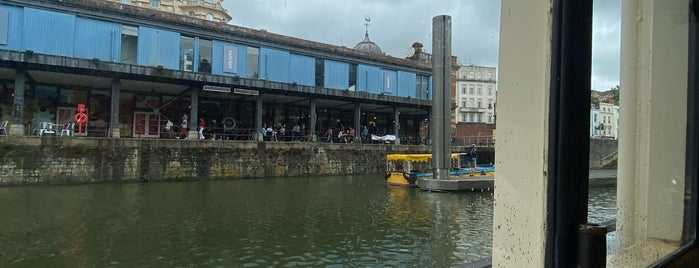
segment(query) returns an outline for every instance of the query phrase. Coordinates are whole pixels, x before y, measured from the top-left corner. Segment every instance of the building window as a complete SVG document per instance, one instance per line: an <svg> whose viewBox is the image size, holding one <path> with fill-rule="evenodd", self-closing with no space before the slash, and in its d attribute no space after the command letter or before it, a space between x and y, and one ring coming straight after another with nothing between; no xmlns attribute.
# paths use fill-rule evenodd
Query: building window
<svg viewBox="0 0 699 268"><path fill-rule="evenodd" d="M493 73L492 72L488 72L487 75L488 80L493 80Z"/></svg>
<svg viewBox="0 0 699 268"><path fill-rule="evenodd" d="M468 107L468 104L467 99L462 99L462 107Z"/></svg>
<svg viewBox="0 0 699 268"><path fill-rule="evenodd" d="M474 93L474 85L469 85L469 94L473 95Z"/></svg>
<svg viewBox="0 0 699 268"><path fill-rule="evenodd" d="M466 85L463 85L462 88L462 94L466 94L467 90L466 92Z"/></svg>
<svg viewBox="0 0 699 268"><path fill-rule="evenodd" d="M482 100L479 98L477 101L477 107L479 108L483 108L482 105Z"/></svg>
<svg viewBox="0 0 699 268"><path fill-rule="evenodd" d="M160 7L160 0L150 0L150 3L151 7L156 8Z"/></svg>
<svg viewBox="0 0 699 268"><path fill-rule="evenodd" d="M482 116L483 115L479 113L478 115L477 113L477 121L478 123L482 123L483 121Z"/></svg>
<svg viewBox="0 0 699 268"><path fill-rule="evenodd" d="M473 79L474 75L474 73L475 72L471 71L469 72L468 73L468 74L467 78L469 79Z"/></svg>
<svg viewBox="0 0 699 268"><path fill-rule="evenodd" d="M190 71L190 72L194 71L194 47L195 42L193 37L181 36L180 41L180 70L186 71Z"/></svg>
<svg viewBox="0 0 699 268"><path fill-rule="evenodd" d="M199 42L199 51L198 60L199 62L198 71L204 73L211 73L212 48L212 41L208 40L200 39Z"/></svg>
<svg viewBox="0 0 699 268"><path fill-rule="evenodd" d="M469 120L470 118L469 122L475 122L475 114L471 113L469 115Z"/></svg>
<svg viewBox="0 0 699 268"><path fill-rule="evenodd" d="M493 95L492 92L493 94L492 90L493 92L493 85L488 85L488 95Z"/></svg>
<svg viewBox="0 0 699 268"><path fill-rule="evenodd" d="M470 106L468 107L475 107L475 100L474 98L470 98Z"/></svg>
<svg viewBox="0 0 699 268"><path fill-rule="evenodd" d="M320 58L316 58L315 61L315 85L319 87L323 87L324 85L324 63L325 65L324 59Z"/></svg>
<svg viewBox="0 0 699 268"><path fill-rule="evenodd" d="M186 14L191 17L195 17L195 12L194 11L190 11Z"/></svg>
<svg viewBox="0 0 699 268"><path fill-rule="evenodd" d="M246 70L248 79L249 78L258 79L259 59L259 48L255 47L248 47L247 50L247 65Z"/></svg>
<svg viewBox="0 0 699 268"><path fill-rule="evenodd" d="M467 113L461 113L461 122L466 122L467 120Z"/></svg>
<svg viewBox="0 0 699 268"><path fill-rule="evenodd" d="M476 72L476 79L481 79L481 72Z"/></svg>
<svg viewBox="0 0 699 268"><path fill-rule="evenodd" d="M125 4L131 4L131 0L122 0L122 3Z"/></svg>
<svg viewBox="0 0 699 268"><path fill-rule="evenodd" d="M213 14L209 13L206 15L206 20L211 21L215 20L214 19L214 18Z"/></svg>
<svg viewBox="0 0 699 268"><path fill-rule="evenodd" d="M121 45L120 62L127 64L137 64L138 31L137 27L122 25L121 34Z"/></svg>
<svg viewBox="0 0 699 268"><path fill-rule="evenodd" d="M478 95L482 95L482 85L477 85L477 93Z"/></svg>

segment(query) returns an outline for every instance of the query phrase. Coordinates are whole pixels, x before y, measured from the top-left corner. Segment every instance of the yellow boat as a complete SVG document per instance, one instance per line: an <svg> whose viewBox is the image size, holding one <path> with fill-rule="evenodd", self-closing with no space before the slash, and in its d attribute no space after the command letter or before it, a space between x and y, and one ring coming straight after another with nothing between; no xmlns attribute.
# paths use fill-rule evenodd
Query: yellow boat
<svg viewBox="0 0 699 268"><path fill-rule="evenodd" d="M388 154L386 157L386 173L385 178L388 186L411 187L418 187L418 178L425 177L429 177L433 176L432 169L432 154ZM467 155L463 153L452 153L451 156L454 169L450 171L450 176L494 176L494 167L492 164L486 165L479 165L474 169L474 174L470 174L470 168L461 165L461 156Z"/></svg>

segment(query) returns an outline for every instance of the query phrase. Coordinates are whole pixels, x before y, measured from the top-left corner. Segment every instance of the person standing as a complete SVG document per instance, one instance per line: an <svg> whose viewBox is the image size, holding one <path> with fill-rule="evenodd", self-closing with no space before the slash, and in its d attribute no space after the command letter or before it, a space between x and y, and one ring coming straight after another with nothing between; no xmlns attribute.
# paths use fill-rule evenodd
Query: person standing
<svg viewBox="0 0 699 268"><path fill-rule="evenodd" d="M469 163L469 168L470 168L469 172L469 176L474 176L477 159L477 151L474 143L473 145L472 143L471 147L467 153L467 155Z"/></svg>
<svg viewBox="0 0 699 268"><path fill-rule="evenodd" d="M203 132L206 126L205 120L202 118L200 118L199 124L199 128L198 133L200 141L201 140L205 139Z"/></svg>
<svg viewBox="0 0 699 268"><path fill-rule="evenodd" d="M184 114L182 118L181 129L181 133L183 134L183 138L186 139L188 134L188 118L186 114Z"/></svg>

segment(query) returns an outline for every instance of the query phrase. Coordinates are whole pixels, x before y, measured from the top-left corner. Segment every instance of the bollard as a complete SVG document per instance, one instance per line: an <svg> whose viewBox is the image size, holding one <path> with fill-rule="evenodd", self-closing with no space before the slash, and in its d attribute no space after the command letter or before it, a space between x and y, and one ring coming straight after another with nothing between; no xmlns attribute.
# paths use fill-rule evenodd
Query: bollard
<svg viewBox="0 0 699 268"><path fill-rule="evenodd" d="M606 240L607 226L596 224L587 223L585 224L580 224L578 227L577 259L577 263L576 267L584 268L595 267L606 267Z"/></svg>

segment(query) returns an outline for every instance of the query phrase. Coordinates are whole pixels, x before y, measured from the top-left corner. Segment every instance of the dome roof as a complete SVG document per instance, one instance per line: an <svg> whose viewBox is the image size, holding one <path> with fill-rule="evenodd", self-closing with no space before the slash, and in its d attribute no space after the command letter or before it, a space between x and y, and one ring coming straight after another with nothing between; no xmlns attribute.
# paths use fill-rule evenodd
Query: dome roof
<svg viewBox="0 0 699 268"><path fill-rule="evenodd" d="M383 53L378 45L371 41L368 36L368 32L367 32L363 41L359 42L354 48L356 50L368 52L378 54L383 54Z"/></svg>

